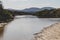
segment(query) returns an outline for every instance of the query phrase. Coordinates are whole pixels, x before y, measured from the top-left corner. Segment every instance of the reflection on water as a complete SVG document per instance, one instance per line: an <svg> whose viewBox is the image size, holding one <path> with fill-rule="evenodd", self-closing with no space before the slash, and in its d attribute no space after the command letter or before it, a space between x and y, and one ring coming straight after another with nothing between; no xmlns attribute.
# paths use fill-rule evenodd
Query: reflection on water
<svg viewBox="0 0 60 40"><path fill-rule="evenodd" d="M52 19L44 18L38 18L34 16L30 16L29 14L29 16L25 15L26 16L19 16L15 17L15 20L8 24L5 28L4 36L4 40L31 40L33 38L33 34L37 32L38 32L45 27L46 27L59 21L52 21ZM17 18L19 19L16 19Z"/></svg>

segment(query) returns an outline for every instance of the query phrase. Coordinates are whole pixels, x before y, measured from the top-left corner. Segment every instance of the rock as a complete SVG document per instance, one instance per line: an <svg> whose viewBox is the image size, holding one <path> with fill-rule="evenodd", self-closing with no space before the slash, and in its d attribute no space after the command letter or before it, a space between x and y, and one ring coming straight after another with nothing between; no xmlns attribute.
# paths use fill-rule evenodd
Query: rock
<svg viewBox="0 0 60 40"><path fill-rule="evenodd" d="M57 23L53 24L51 26L47 27L42 30L40 31L42 32L35 33L34 36L34 40L60 40L60 23Z"/></svg>

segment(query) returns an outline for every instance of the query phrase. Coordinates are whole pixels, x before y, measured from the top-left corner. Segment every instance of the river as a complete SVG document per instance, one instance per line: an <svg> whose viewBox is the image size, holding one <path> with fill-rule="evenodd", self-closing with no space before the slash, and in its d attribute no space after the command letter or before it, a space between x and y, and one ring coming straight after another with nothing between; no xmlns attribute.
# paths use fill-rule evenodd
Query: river
<svg viewBox="0 0 60 40"><path fill-rule="evenodd" d="M16 16L15 19L6 26L5 27L4 34L4 38L2 39L7 40L33 40L33 34L34 34L41 31L43 28L55 23L59 22L60 20L60 18L37 18L36 16L28 15L23 15L21 16Z"/></svg>

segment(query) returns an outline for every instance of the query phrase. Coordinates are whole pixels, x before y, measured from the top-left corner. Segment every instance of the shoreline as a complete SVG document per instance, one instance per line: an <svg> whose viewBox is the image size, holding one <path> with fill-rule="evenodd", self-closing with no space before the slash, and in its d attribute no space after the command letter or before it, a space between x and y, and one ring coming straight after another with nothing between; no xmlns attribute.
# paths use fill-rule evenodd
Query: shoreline
<svg viewBox="0 0 60 40"><path fill-rule="evenodd" d="M7 25L7 23L0 23L0 32L4 30L5 25Z"/></svg>

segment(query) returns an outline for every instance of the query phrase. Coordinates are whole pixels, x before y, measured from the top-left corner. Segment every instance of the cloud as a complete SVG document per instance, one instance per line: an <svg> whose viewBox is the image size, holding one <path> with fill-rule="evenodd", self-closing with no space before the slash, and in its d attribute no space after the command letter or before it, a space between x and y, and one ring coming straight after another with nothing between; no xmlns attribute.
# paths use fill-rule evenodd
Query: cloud
<svg viewBox="0 0 60 40"><path fill-rule="evenodd" d="M34 0L0 0L4 2L3 3L4 8L9 8L18 9L22 9L32 7L41 7L39 8L44 7L49 7L47 6L56 7L60 7L59 4L60 6L60 2L59 1L51 0L36 0L38 1Z"/></svg>
<svg viewBox="0 0 60 40"><path fill-rule="evenodd" d="M6 0L9 1L13 2L20 1L29 1L27 0Z"/></svg>
<svg viewBox="0 0 60 40"><path fill-rule="evenodd" d="M18 0L21 1L29 1L27 0Z"/></svg>

